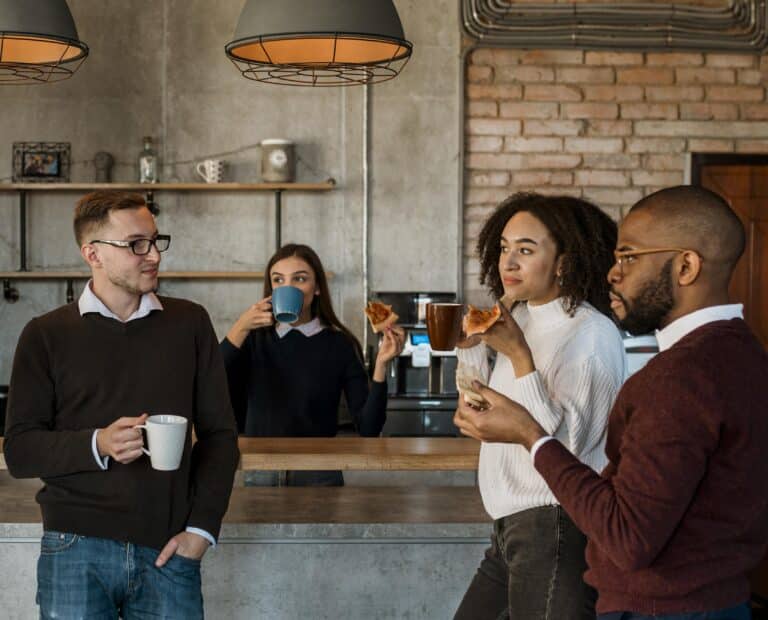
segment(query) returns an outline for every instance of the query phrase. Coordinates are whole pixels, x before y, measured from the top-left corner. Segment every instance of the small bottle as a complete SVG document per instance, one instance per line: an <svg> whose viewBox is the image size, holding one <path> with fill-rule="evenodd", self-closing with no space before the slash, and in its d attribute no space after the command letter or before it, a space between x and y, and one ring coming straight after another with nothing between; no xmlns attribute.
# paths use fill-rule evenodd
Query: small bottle
<svg viewBox="0 0 768 620"><path fill-rule="evenodd" d="M139 183L158 183L158 160L156 152L153 147L153 141L152 137L148 136L143 138L143 149L138 158L139 172Z"/></svg>

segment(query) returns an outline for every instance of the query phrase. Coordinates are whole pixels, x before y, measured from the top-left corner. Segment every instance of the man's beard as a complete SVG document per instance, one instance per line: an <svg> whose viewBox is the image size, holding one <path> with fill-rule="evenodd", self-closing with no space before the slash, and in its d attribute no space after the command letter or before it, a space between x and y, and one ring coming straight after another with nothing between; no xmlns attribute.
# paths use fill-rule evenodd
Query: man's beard
<svg viewBox="0 0 768 620"><path fill-rule="evenodd" d="M669 259L664 265L657 279L647 283L636 297L630 302L615 291L612 291L614 295L619 296L624 305L626 316L618 321L619 327L633 335L637 335L649 333L659 328L674 305L672 280L671 276L673 259Z"/></svg>

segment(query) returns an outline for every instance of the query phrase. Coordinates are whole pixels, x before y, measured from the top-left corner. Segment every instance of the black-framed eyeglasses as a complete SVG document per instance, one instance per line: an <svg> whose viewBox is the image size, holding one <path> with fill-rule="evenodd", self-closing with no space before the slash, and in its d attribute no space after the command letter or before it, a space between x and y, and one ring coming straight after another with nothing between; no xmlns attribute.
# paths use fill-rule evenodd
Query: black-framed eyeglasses
<svg viewBox="0 0 768 620"><path fill-rule="evenodd" d="M92 240L88 243L101 243L110 245L115 247L130 248L133 254L140 256L147 255L150 251L153 244L158 252L164 252L169 248L172 236L168 235L159 234L153 238L140 238L128 241L122 240Z"/></svg>

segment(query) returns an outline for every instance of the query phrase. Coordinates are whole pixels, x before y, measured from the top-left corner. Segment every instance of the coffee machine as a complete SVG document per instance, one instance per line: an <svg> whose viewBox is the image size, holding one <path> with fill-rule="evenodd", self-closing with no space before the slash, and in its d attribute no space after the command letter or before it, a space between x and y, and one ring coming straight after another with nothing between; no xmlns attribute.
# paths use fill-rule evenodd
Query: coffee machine
<svg viewBox="0 0 768 620"><path fill-rule="evenodd" d="M387 376L388 396L387 420L382 432L383 436L458 436L459 432L452 422L458 394L455 381L457 359L454 351L435 351L430 347L426 324L426 305L435 302L457 302L457 294L448 292L378 292L373 295L373 299L390 305L399 317L398 324L406 330L406 340L403 352L390 363Z"/></svg>

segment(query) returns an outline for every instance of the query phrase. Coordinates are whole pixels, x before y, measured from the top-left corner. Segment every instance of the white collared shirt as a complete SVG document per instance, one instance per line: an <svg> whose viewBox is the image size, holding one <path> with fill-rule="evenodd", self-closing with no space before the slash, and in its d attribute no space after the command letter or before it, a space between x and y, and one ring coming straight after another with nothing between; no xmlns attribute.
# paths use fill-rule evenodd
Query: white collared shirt
<svg viewBox="0 0 768 620"><path fill-rule="evenodd" d="M78 300L78 308L81 316L86 314L93 313L125 323L148 316L153 311L162 311L163 307L158 297L153 291L142 295L138 308L124 321L108 308L96 295L92 289L92 280L89 280ZM91 444L92 451L97 463L102 470L107 471L109 462L109 456L101 457L98 451L97 442L98 428L93 432ZM187 527L185 531L203 536L213 547L217 543L211 534L198 528Z"/></svg>
<svg viewBox="0 0 768 620"><path fill-rule="evenodd" d="M743 304L727 304L704 308L685 315L677 319L662 329L655 332L660 352L669 349L687 334L708 323L712 322L737 318L743 318Z"/></svg>
<svg viewBox="0 0 768 620"><path fill-rule="evenodd" d="M307 337L311 337L319 333L327 327L320 321L319 317L317 317L304 324L296 326L285 323L277 323L275 327L276 332L279 338L283 338L288 333L292 330L297 330L305 336Z"/></svg>
<svg viewBox="0 0 768 620"><path fill-rule="evenodd" d="M114 319L126 323L136 319L144 318L155 310L163 311L163 306L153 291L142 295L138 308L124 321L109 309L96 295L92 289L93 280L89 280L82 293L78 301L78 306L81 316L90 313L97 313L105 317Z"/></svg>

